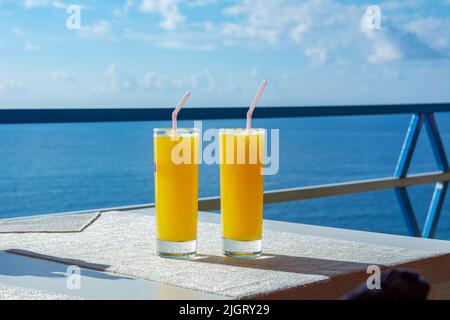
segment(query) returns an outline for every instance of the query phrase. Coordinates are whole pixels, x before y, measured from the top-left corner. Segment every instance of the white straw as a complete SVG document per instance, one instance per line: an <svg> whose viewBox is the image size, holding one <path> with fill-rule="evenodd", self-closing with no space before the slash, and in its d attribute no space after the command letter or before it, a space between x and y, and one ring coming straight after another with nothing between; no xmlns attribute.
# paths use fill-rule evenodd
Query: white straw
<svg viewBox="0 0 450 320"><path fill-rule="evenodd" d="M246 127L247 129L251 129L251 123L253 112L260 99L267 84L267 81L263 81L260 86L258 91L247 113L247 123Z"/></svg>
<svg viewBox="0 0 450 320"><path fill-rule="evenodd" d="M182 107L183 107L190 96L190 92L188 90L183 96L176 107L172 114L172 129L174 132L177 128L177 118L178 114Z"/></svg>

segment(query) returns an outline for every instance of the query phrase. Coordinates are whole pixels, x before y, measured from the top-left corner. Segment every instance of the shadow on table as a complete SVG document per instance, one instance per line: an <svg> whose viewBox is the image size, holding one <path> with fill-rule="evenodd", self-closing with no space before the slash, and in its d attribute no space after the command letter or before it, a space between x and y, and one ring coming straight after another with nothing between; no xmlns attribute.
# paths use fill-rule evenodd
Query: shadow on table
<svg viewBox="0 0 450 320"><path fill-rule="evenodd" d="M131 279L127 277L113 275L102 273L107 271L108 265L90 263L83 260L56 257L25 250L17 249L11 249L0 253L0 275L15 276L57 277L64 278L68 276L68 266L77 266L82 268L81 275L93 278L110 280Z"/></svg>
<svg viewBox="0 0 450 320"><path fill-rule="evenodd" d="M328 277L346 273L367 270L367 268L370 264L356 262L322 259L306 257L282 255L266 253L257 258L251 259L237 259L220 256L208 255L199 255L191 261L195 262L249 268L265 270L317 275L328 276Z"/></svg>

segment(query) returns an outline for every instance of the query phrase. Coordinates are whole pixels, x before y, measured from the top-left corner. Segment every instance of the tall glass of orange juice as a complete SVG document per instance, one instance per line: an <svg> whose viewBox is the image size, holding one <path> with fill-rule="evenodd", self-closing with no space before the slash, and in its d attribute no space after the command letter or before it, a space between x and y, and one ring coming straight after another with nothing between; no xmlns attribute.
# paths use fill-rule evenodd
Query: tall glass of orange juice
<svg viewBox="0 0 450 320"><path fill-rule="evenodd" d="M263 200L263 169L264 149L265 129L221 129L219 133L220 155L220 177L221 211L223 238L223 254L230 257L241 258L252 258L261 254L262 246Z"/></svg>
<svg viewBox="0 0 450 320"><path fill-rule="evenodd" d="M154 162L156 221L157 245L157 252L160 256L172 258L189 258L196 254L198 199L198 183L199 129L177 129L154 129Z"/></svg>

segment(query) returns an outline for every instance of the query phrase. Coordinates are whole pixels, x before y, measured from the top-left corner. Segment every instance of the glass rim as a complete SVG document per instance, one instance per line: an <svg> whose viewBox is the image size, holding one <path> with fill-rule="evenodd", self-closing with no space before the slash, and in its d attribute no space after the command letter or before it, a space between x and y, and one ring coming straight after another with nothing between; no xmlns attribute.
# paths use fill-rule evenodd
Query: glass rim
<svg viewBox="0 0 450 320"><path fill-rule="evenodd" d="M175 133L198 133L200 132L199 128L177 128L176 130L175 128ZM160 132L163 133L174 132L172 128L153 128L153 132L156 133Z"/></svg>
<svg viewBox="0 0 450 320"><path fill-rule="evenodd" d="M263 128L252 128L248 129L244 128L221 128L223 129L219 129L219 134L236 133L243 133L247 132L254 133L265 133L267 129Z"/></svg>

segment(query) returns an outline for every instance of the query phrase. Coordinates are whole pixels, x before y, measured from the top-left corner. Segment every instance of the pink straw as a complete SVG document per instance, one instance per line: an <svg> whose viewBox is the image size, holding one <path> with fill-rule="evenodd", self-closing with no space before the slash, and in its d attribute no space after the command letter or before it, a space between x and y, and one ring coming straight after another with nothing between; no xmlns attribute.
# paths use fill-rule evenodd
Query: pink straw
<svg viewBox="0 0 450 320"><path fill-rule="evenodd" d="M247 123L246 127L248 129L246 130L251 129L251 123L253 112L260 99L267 84L267 81L263 81L260 86L258 91L247 113Z"/></svg>
<svg viewBox="0 0 450 320"><path fill-rule="evenodd" d="M190 96L190 92L188 90L183 96L175 109L172 114L172 130L175 131L176 131L177 127L177 118L178 114L182 107L183 107Z"/></svg>

